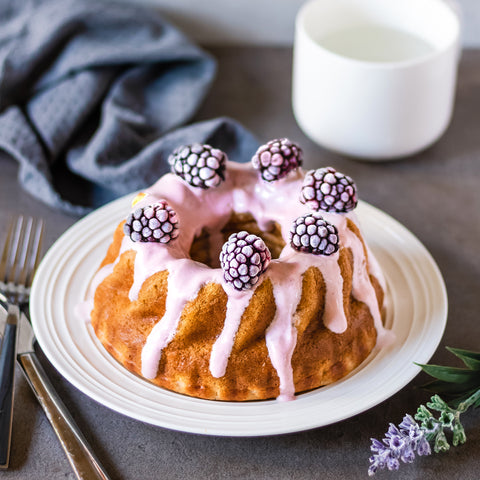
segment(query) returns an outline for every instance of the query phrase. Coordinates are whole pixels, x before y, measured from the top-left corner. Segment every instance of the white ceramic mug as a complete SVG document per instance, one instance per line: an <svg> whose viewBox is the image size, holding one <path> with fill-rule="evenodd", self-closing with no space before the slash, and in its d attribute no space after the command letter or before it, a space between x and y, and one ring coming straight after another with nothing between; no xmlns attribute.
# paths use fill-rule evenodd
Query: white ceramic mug
<svg viewBox="0 0 480 480"><path fill-rule="evenodd" d="M294 114L298 124L307 136L324 147L351 156L371 160L384 160L409 156L430 146L444 133L450 121L454 102L460 39L460 23L457 13L442 0L313 0L303 5L296 18L293 66L293 83L292 100ZM379 31L382 41L374 40Z"/></svg>

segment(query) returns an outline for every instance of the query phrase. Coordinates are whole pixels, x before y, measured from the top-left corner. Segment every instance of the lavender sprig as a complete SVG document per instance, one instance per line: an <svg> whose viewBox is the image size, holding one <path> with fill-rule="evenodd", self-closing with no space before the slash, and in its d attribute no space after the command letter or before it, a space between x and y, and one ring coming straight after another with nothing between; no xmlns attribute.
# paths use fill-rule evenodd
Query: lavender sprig
<svg viewBox="0 0 480 480"><path fill-rule="evenodd" d="M480 388L477 391L455 408L450 407L439 395L433 395L427 405L420 405L414 418L407 414L397 428L391 423L383 441L372 438L371 451L375 454L370 457L370 465L368 471L369 476L373 476L379 469L398 470L401 462L410 463L414 461L416 455L431 455L431 442L435 453L449 451L450 445L447 439L447 433L451 432L452 438L451 442L455 446L465 443L466 437L464 428L460 421L460 415L472 406L476 406L480 400ZM438 418L433 415L429 408L439 413Z"/></svg>
<svg viewBox="0 0 480 480"><path fill-rule="evenodd" d="M372 438L371 451L375 453L370 458L370 465L368 471L369 476L373 476L379 469L398 470L400 465L400 461L407 463L412 463L415 458L415 453L419 455L429 455L431 452L430 446L426 438L424 430L419 426L411 416L407 414L397 428L395 425L391 423L383 441L383 443L376 439Z"/></svg>

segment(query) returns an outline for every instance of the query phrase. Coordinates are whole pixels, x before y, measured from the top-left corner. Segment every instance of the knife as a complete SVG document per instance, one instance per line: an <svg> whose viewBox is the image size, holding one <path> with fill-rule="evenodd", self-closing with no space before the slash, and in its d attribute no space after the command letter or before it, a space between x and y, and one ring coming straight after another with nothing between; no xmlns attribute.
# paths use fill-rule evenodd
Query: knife
<svg viewBox="0 0 480 480"><path fill-rule="evenodd" d="M15 352L17 333L17 321L19 313L18 307L12 305L8 307L5 303L5 308L0 310L3 335L3 340L0 339L1 348L0 353L0 469L6 469L9 465L13 411L13 403L15 360ZM3 299L0 294L0 304L4 306Z"/></svg>
<svg viewBox="0 0 480 480"><path fill-rule="evenodd" d="M52 385L38 359L34 349L35 338L33 330L25 314L21 313L20 318L17 349L17 362L20 366L32 390L44 411L56 434L78 480L110 480L106 472L94 453ZM1 322L6 323L0 314L0 328L4 327Z"/></svg>

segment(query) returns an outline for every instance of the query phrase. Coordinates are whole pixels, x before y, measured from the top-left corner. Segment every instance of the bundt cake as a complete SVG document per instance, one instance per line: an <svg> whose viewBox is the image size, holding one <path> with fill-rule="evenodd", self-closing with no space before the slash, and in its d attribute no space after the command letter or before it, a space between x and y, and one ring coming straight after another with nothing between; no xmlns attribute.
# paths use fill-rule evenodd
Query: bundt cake
<svg viewBox="0 0 480 480"><path fill-rule="evenodd" d="M210 146L197 144L178 148L169 158L172 171L161 178L151 187L135 197L132 207L114 233L113 241L90 287L91 324L98 338L111 355L130 371L166 389L204 399L235 401L271 399L292 400L295 395L336 381L355 369L371 352L379 338L385 334L381 313L384 299L385 285L379 266L363 240L353 211L357 204L357 191L353 179L329 167L303 172L301 148L287 139L278 139L261 146L249 164L231 163L223 152Z"/></svg>

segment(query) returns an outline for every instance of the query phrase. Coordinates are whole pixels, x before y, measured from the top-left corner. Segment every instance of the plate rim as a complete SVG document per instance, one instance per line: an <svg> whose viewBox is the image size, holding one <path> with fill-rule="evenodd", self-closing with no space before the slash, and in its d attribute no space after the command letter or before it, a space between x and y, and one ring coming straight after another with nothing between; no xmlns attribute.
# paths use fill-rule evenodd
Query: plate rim
<svg viewBox="0 0 480 480"><path fill-rule="evenodd" d="M232 427L232 418L229 426L213 427L206 425L204 421L180 423L174 419L166 420L161 415L156 418L136 412L107 399L75 376L68 365L72 358L61 358L63 362L58 360L58 355L51 348L42 316L51 316L50 321L56 322L50 303L43 302L44 309L39 308L46 293L53 294L58 286L44 281L46 277L60 274L67 266L74 267L58 253L71 247L72 238L84 231L87 225L130 204L132 194L128 194L94 211L78 221L65 231L50 248L44 257L38 269L32 286L31 297L31 314L33 327L39 344L48 359L64 378L88 396L103 405L117 412L140 421L170 429L192 433L222 436L260 436L290 433L321 427L344 420L367 410L389 398L410 382L420 371L420 367L412 363L406 370L401 382L376 396L375 401L348 409L342 414L334 416L331 421L319 420L314 415L309 423L300 425L284 424L258 428L258 418L251 419L254 426L242 429ZM418 277L422 280L430 295L426 300L431 300L431 295L436 295L440 301L436 305L439 316L436 320L437 328L426 335L430 338L429 347L416 361L420 363L426 363L434 353L442 338L446 326L448 310L448 301L445 283L440 270L431 254L415 235L402 224L380 209L360 200L359 216L370 214L384 220L384 224L403 240L412 243L433 276L427 279L422 276L425 272L417 268ZM192 408L206 402L210 405L218 404L218 410L223 411L226 405L234 405L239 413L241 423L248 422L248 411L256 411L258 406L276 409L280 403L274 400L255 402L225 402L197 399L161 389L169 399ZM304 414L303 410L295 407L300 407L301 401L297 400L283 405L283 410L293 417ZM302 395L306 397L319 392L325 392L345 382L357 373L357 368L354 373L333 384ZM119 369L123 370L154 391L161 388L135 376L117 363ZM90 333L89 333L95 343L94 334ZM115 220L117 224L121 217ZM66 289L64 284L62 292ZM360 370L365 367L363 363Z"/></svg>

